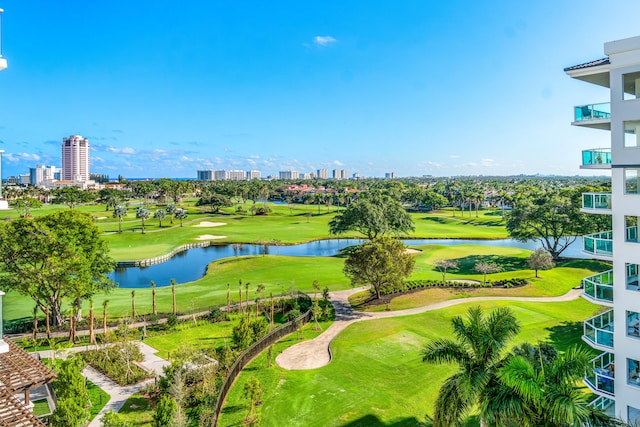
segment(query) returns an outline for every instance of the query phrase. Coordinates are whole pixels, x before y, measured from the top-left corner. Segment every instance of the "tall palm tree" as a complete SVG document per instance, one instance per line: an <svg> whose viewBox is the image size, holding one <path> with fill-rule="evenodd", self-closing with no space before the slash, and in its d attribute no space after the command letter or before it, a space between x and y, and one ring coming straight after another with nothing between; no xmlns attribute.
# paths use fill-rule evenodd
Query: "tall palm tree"
<svg viewBox="0 0 640 427"><path fill-rule="evenodd" d="M441 338L433 341L425 346L422 353L423 361L431 363L456 363L459 367L459 371L447 379L441 387L435 403L433 422L434 427L458 426L474 406L479 404L481 409L480 418L482 426L486 425L486 414L482 411L487 395L488 386L496 377L498 369L502 365L506 345L520 330L519 324L510 308L506 307L495 308L486 318L480 306L475 306L467 311L466 320L459 316L452 318L452 324L455 340Z"/></svg>
<svg viewBox="0 0 640 427"><path fill-rule="evenodd" d="M159 227L162 228L162 221L165 217L166 215L166 211L162 209L158 209L158 210L154 212L154 218L158 219L159 221Z"/></svg>
<svg viewBox="0 0 640 427"><path fill-rule="evenodd" d="M619 425L618 421L612 419L589 404L589 395L584 393L578 385L585 372L592 368L590 362L592 355L586 348L572 347L561 355L550 344L540 344L536 347L526 343L515 348L497 374L497 382L488 388L491 398L483 400L481 410L491 423L502 426L543 427L563 426L570 427L597 426L608 426Z"/></svg>
<svg viewBox="0 0 640 427"><path fill-rule="evenodd" d="M127 215L127 208L123 205L118 205L118 206L114 208L113 215L114 218L118 218L119 225L119 229L118 232L121 233L122 231L121 226L123 218Z"/></svg>
<svg viewBox="0 0 640 427"><path fill-rule="evenodd" d="M145 234L145 220L150 218L151 214L148 208L141 207L136 209L136 217L140 219L141 219L142 228L141 232L143 233L141 234Z"/></svg>

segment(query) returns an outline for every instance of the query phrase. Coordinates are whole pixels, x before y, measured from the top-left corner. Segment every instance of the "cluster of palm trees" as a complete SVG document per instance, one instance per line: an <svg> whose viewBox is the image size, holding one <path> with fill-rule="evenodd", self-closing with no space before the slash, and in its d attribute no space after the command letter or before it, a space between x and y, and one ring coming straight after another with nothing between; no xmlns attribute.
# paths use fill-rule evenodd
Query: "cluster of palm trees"
<svg viewBox="0 0 640 427"><path fill-rule="evenodd" d="M435 403L433 419L434 427L460 426L473 410L479 413L481 426L527 427L540 426L564 426L571 427L624 425L589 404L588 395L580 389L579 382L591 367L589 351L581 347L572 347L562 354L549 344L542 343L537 345L523 344L507 351L508 342L519 333L520 325L509 307L496 308L486 316L481 307L471 307L464 318L460 316L452 318L454 339L440 338L431 342L425 346L422 353L423 361L436 364L451 363L459 365L458 372L447 379L442 386Z"/></svg>
<svg viewBox="0 0 640 427"><path fill-rule="evenodd" d="M181 228L183 225L183 220L188 217L188 213L186 209L176 207L175 204L169 203L165 209L158 209L154 212L153 217L158 219L160 227L162 227L162 221L168 214L172 224L173 222L173 218L180 220ZM113 217L118 219L118 232L122 233L122 221L127 216L128 208L124 205L117 205L113 211ZM151 217L151 211L145 207L138 207L136 210L136 218L140 219L142 227L141 228L143 235L145 232L145 221Z"/></svg>

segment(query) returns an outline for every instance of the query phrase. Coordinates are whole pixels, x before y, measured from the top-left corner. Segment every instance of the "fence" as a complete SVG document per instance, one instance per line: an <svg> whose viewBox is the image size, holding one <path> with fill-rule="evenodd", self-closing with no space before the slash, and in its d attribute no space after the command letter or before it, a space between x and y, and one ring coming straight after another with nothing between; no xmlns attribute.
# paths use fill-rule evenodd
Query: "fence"
<svg viewBox="0 0 640 427"><path fill-rule="evenodd" d="M192 248L207 247L212 245L212 241L202 241L204 242L191 243L182 245L176 248L167 254L160 256L152 258L139 260L135 261L123 261L117 262L117 268L130 267L144 267L164 262L176 255L176 254L187 250Z"/></svg>
<svg viewBox="0 0 640 427"><path fill-rule="evenodd" d="M220 414L222 407L231 388L237 377L247 364L255 357L271 345L280 339L294 332L301 326L308 322L311 317L311 309L297 318L275 329L263 337L240 354L230 369L220 389L216 403L212 427L217 427Z"/></svg>

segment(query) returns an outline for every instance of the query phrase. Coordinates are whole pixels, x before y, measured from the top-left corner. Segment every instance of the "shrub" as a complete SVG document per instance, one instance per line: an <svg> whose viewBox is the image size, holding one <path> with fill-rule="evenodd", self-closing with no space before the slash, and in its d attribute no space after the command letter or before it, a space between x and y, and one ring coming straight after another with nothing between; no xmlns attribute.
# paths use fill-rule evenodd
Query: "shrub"
<svg viewBox="0 0 640 427"><path fill-rule="evenodd" d="M123 346L119 345L104 347L98 350L92 350L81 353L84 360L96 369L122 385L134 384L148 377L147 373L132 362L139 362L143 360L143 356L139 348L136 344L130 343Z"/></svg>
<svg viewBox="0 0 640 427"><path fill-rule="evenodd" d="M172 313L167 316L167 324L168 328L172 329L176 327L178 325L179 321L178 316Z"/></svg>

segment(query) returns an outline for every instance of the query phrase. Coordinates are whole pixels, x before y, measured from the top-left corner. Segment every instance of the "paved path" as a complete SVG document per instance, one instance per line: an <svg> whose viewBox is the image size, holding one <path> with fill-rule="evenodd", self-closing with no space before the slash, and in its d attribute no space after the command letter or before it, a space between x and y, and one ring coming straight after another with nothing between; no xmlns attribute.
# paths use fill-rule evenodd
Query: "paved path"
<svg viewBox="0 0 640 427"><path fill-rule="evenodd" d="M112 411L116 412L120 410L128 398L142 388L149 384L153 383L156 379L151 379L129 386L121 386L111 380L101 373L88 365L83 371L83 375L106 392L110 396L109 400L103 408L90 423L87 427L99 427L101 420L105 412ZM157 350L142 342L137 342L145 359L140 364L146 369L156 374L156 376L163 374L163 367L171 363L157 356L156 357ZM66 357L66 354L79 352L101 347L100 346L89 346L75 347L58 351L56 353L56 357ZM52 357L53 350L44 350L37 353L42 357L47 358Z"/></svg>
<svg viewBox="0 0 640 427"><path fill-rule="evenodd" d="M503 300L514 301L547 302L560 302L573 300L579 298L583 291L582 289L573 289L564 295L555 297L477 297L449 300L421 307L403 310L368 313L355 311L348 302L349 296L367 288L358 288L350 290L334 292L329 295L336 313L336 319L330 327L316 338L295 345L288 348L276 357L276 363L283 368L291 370L301 370L318 368L327 365L331 360L330 344L333 339L343 330L352 323L360 321L401 316L417 314L465 303L485 301L499 301Z"/></svg>

